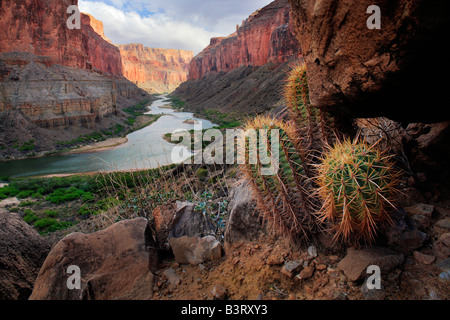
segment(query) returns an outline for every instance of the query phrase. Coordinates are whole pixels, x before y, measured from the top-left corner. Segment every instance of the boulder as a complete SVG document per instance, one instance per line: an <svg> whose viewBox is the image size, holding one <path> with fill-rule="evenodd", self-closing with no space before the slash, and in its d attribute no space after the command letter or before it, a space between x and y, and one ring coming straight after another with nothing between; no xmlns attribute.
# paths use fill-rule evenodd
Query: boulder
<svg viewBox="0 0 450 320"><path fill-rule="evenodd" d="M131 220L121 221L106 229L93 234L74 233L69 235L58 243L49 254L43 265L37 278L31 300L147 300L152 298L153 292L153 273L157 270L158 257L151 231L147 220L143 218L139 218ZM67 274L70 266L78 266L80 273L80 289L69 289L67 284L71 277L77 274Z"/></svg>
<svg viewBox="0 0 450 320"><path fill-rule="evenodd" d="M184 236L191 237L199 236L201 237L206 236L210 234L214 234L214 227L212 223L205 215L200 212L195 212L195 205L191 203L187 202L177 202L176 213L169 233L168 238L179 238Z"/></svg>
<svg viewBox="0 0 450 320"><path fill-rule="evenodd" d="M51 248L50 244L16 214L8 212L0 207L0 300L27 300L31 294L33 289L33 285L38 275L40 269L45 259Z"/></svg>
<svg viewBox="0 0 450 320"><path fill-rule="evenodd" d="M197 265L203 262L208 261L216 260L222 257L222 247L219 241L217 241L215 237L211 236L207 236L203 238L198 237L189 237L185 236L180 238L171 238L169 242L175 257L176 262L182 264L186 264Z"/></svg>
<svg viewBox="0 0 450 320"><path fill-rule="evenodd" d="M425 204L416 204L416 205L404 208L407 214L410 216L422 215L428 217L430 219L435 209L434 206Z"/></svg>
<svg viewBox="0 0 450 320"><path fill-rule="evenodd" d="M412 253L415 250L421 247L427 238L427 234L417 229L417 223L412 219L403 211L400 211L395 213L393 216L395 223L386 233L387 240L390 246L401 251L406 254Z"/></svg>
<svg viewBox="0 0 450 320"><path fill-rule="evenodd" d="M158 242L158 248L165 250L170 250L169 240L170 238L193 237L203 237L214 233L214 227L210 219L200 212L196 212L194 204L187 202L180 202L175 202L159 206L153 211L153 215L155 223L157 244Z"/></svg>
<svg viewBox="0 0 450 320"><path fill-rule="evenodd" d="M252 195L251 187L245 182L238 185L238 186L231 190L230 195L230 199L228 207L228 213L229 217L225 234L225 243L228 245L244 242L254 241L260 238L265 232L262 219L259 213L256 209L256 202Z"/></svg>
<svg viewBox="0 0 450 320"><path fill-rule="evenodd" d="M365 1L303 0L305 1L289 0L292 10L292 20L308 70L312 106L328 110L336 115L353 118L366 118L382 116L406 122L438 122L449 119L449 115L441 105L446 96L446 81L439 81L440 75L450 72L447 62L445 42L450 22L447 15L450 11L450 1L409 0L392 1L384 0L374 3ZM368 11L370 4L380 7L381 29L368 29L367 22L374 12Z"/></svg>
<svg viewBox="0 0 450 320"><path fill-rule="evenodd" d="M346 257L338 263L338 268L343 271L350 281L356 281L364 278L367 274L367 270L369 266L374 265L379 267L383 273L387 273L400 265L404 262L404 255L383 247L373 247L359 250L352 248L348 249Z"/></svg>

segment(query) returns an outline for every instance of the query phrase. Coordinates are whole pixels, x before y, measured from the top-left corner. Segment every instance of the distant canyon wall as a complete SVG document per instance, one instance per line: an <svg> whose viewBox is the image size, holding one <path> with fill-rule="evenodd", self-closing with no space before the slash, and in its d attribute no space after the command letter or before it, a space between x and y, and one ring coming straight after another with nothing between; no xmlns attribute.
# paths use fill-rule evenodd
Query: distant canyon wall
<svg viewBox="0 0 450 320"><path fill-rule="evenodd" d="M193 57L193 52L189 51L172 49L165 49L149 48L145 47L141 44L130 44L126 45L118 45L122 57L123 67L123 74L129 80L135 83L141 88L152 93L171 92L187 79L189 64Z"/></svg>
<svg viewBox="0 0 450 320"><path fill-rule="evenodd" d="M77 0L50 0L46 1L24 0L5 0L0 2L0 80L0 113L20 112L31 123L45 129L64 129L70 127L82 127L95 130L95 125L106 117L117 114L122 108L145 98L146 93L134 84L123 77L122 60L119 49L105 36L102 22L87 14L81 14L81 29L69 30L66 21L71 16L67 12L68 6L77 4Z"/></svg>
<svg viewBox="0 0 450 320"><path fill-rule="evenodd" d="M277 0L255 12L238 27L236 32L227 37L221 38L212 38L209 46L206 48L191 61L189 68L189 80L199 79L208 74L222 71L227 72L242 66L262 66L268 63L283 63L297 57L300 57L300 48L291 23L290 10L289 4L287 0Z"/></svg>
<svg viewBox="0 0 450 320"><path fill-rule="evenodd" d="M290 7L287 0L277 0L255 12L238 27L236 32L225 38L212 38L209 46L193 59L189 67L189 80L181 85L173 94L184 100L190 110L200 113L205 113L212 110L228 114L234 114L238 117L266 112L277 108L281 109L283 104L282 90L290 64L294 61L301 59L300 47L291 23Z"/></svg>
<svg viewBox="0 0 450 320"><path fill-rule="evenodd" d="M119 49L108 42L91 27L91 20L96 28L97 27L94 21L87 15L82 14L81 29L68 30L66 22L70 15L66 13L69 6L77 4L77 0L54 0L46 1L24 0L2 0L0 4L0 47L0 52L27 52L39 56L49 57L52 63L83 69L92 69L102 73L117 75L122 75L122 65Z"/></svg>

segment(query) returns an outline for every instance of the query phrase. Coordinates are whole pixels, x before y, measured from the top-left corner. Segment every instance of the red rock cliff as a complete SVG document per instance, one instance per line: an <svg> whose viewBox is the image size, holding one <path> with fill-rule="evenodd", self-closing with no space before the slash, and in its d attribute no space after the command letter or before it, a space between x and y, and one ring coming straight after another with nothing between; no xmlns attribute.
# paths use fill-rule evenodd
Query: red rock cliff
<svg viewBox="0 0 450 320"><path fill-rule="evenodd" d="M224 38L212 38L210 45L194 58L189 67L189 79L192 80L200 78L211 72L229 71L242 66L262 66L270 62L281 63L300 56L300 49L297 38L294 34L290 21L290 8L288 0L277 0L254 13L238 28L236 33Z"/></svg>
<svg viewBox="0 0 450 320"><path fill-rule="evenodd" d="M94 30L99 30L98 24L86 15L82 15L82 23L81 30L67 28L66 22L70 15L66 13L69 6L77 4L77 0L2 0L0 4L0 47L0 52L26 52L41 56L49 57L53 63L84 69L95 69L103 73L108 73L114 75L122 75L122 64L119 50L104 39ZM94 27L91 26L91 21Z"/></svg>
<svg viewBox="0 0 450 320"><path fill-rule="evenodd" d="M169 49L158 49L145 47L141 44L130 44L126 45L118 45L122 57L124 76L129 80L136 83L140 87L150 92L168 92L172 91L176 88L183 82L187 80L188 68L189 64L193 57L193 51Z"/></svg>

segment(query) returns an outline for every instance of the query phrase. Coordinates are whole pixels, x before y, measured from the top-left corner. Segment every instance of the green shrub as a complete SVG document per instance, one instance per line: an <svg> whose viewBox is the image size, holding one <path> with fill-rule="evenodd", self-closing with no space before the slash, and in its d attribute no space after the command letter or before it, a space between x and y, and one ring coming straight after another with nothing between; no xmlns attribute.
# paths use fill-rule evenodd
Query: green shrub
<svg viewBox="0 0 450 320"><path fill-rule="evenodd" d="M57 211L51 210L45 210L44 213L47 217L54 218L58 217L59 213Z"/></svg>
<svg viewBox="0 0 450 320"><path fill-rule="evenodd" d="M31 201L23 201L25 202L21 202L19 205L19 207L22 207L20 208L31 206L35 204L35 202Z"/></svg>
<svg viewBox="0 0 450 320"><path fill-rule="evenodd" d="M27 210L24 211L24 215L25 214L23 218L24 221L29 224L32 224L39 219L36 215L32 210L27 209Z"/></svg>
<svg viewBox="0 0 450 320"><path fill-rule="evenodd" d="M25 190L21 191L15 196L19 199L23 199L31 197L35 192L32 190Z"/></svg>
<svg viewBox="0 0 450 320"><path fill-rule="evenodd" d="M6 199L12 197L14 197L21 191L19 190L13 186L7 186L5 187L0 189L0 200Z"/></svg>
<svg viewBox="0 0 450 320"><path fill-rule="evenodd" d="M59 204L80 199L84 201L94 200L92 193L88 192L84 192L84 191L74 187L69 187L71 188L63 189L58 189L54 192L50 194L46 197L46 201L49 201L55 204Z"/></svg>
<svg viewBox="0 0 450 320"><path fill-rule="evenodd" d="M46 233L50 233L55 232L59 230L63 230L68 228L72 226L73 224L69 222L61 222L55 219L51 218L46 218L38 220L34 223L34 227L44 234Z"/></svg>

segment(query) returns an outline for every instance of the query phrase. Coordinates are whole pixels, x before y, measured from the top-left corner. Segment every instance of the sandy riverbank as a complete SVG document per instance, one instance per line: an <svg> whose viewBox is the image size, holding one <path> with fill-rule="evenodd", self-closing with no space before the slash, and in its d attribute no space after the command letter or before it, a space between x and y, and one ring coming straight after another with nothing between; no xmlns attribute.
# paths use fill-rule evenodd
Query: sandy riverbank
<svg viewBox="0 0 450 320"><path fill-rule="evenodd" d="M128 138L124 137L121 137L117 138L113 138L103 141L88 145L82 147L77 149L72 150L64 154L73 154L89 152L93 152L104 151L110 149L112 149L125 143L128 142Z"/></svg>

